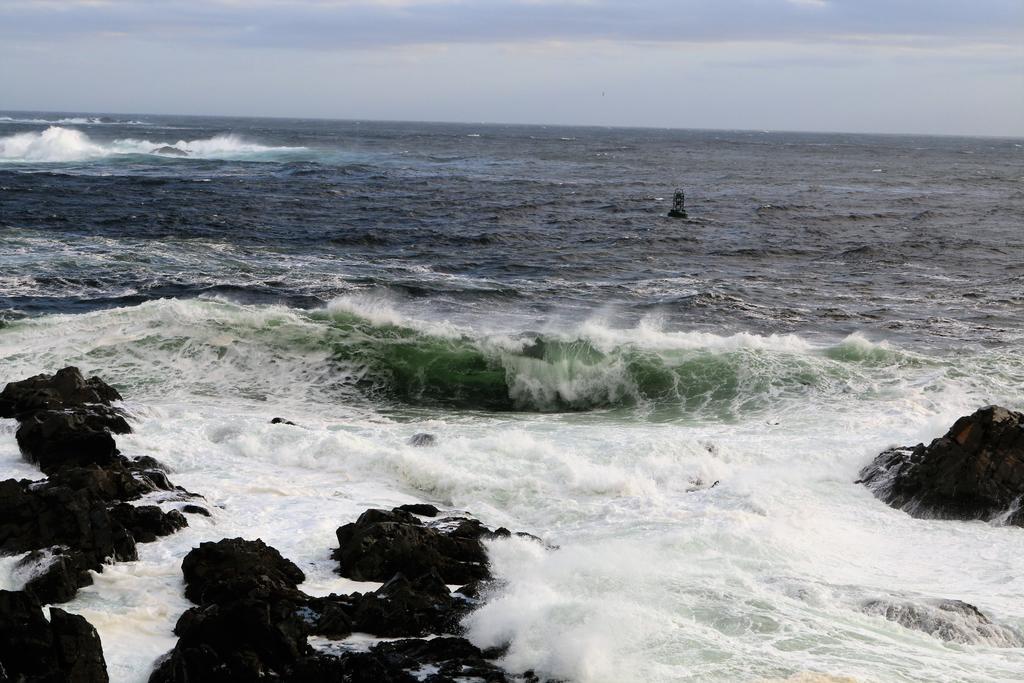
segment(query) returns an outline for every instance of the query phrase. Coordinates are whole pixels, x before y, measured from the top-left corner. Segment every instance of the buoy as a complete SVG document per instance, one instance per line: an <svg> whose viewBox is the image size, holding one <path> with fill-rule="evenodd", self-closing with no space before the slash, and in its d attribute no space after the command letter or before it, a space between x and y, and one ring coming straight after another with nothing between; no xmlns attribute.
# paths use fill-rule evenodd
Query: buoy
<svg viewBox="0 0 1024 683"><path fill-rule="evenodd" d="M674 193L673 204L667 216L674 218L689 218L685 209L685 196L683 190L679 189Z"/></svg>

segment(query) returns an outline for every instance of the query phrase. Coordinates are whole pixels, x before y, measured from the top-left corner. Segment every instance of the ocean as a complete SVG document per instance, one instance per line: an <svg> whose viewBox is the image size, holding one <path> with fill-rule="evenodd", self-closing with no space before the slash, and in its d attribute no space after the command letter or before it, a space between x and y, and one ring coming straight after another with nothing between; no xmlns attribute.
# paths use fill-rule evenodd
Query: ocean
<svg viewBox="0 0 1024 683"><path fill-rule="evenodd" d="M110 565L66 607L97 626L113 681L145 682L156 659L174 646L173 623L190 604L182 593L181 558L202 540L260 537L302 568L311 595L367 589L334 573L335 529L368 508L424 501L543 537L555 550L518 538L490 543L491 562L504 588L464 622L468 638L481 647L510 643L504 667L577 683L808 680L819 674L865 682L1004 682L1024 680L1022 649L985 637L938 638L864 611L870 601L964 600L1010 629L1024 630L1024 533L998 524L917 519L885 505L854 480L880 450L937 438L959 416L991 403L1024 409L1024 148L1014 139L154 116L0 112L0 384L74 364L119 388L136 433L117 438L125 454L154 456L172 468L174 482L204 495L214 515L139 549L139 561ZM14 420L0 420L0 478L41 476L17 451ZM675 189L685 189L689 219L667 218ZM12 559L0 557L0 587L13 586ZM409 438L424 431L437 437L434 447L414 447Z"/></svg>

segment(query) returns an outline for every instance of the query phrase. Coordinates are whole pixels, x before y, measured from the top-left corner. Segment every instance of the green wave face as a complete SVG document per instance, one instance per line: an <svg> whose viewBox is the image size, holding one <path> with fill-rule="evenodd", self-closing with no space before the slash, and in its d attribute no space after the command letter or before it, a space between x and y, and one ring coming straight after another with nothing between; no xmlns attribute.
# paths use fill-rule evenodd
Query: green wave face
<svg viewBox="0 0 1024 683"><path fill-rule="evenodd" d="M817 393L875 392L896 379L898 368L919 365L921 360L880 347L847 343L820 350L783 350L762 347L653 349L630 343L603 349L587 339L562 339L535 334L510 339L437 336L394 324L375 324L354 314L336 313L325 316L332 329L332 355L340 370L351 375L354 384L372 397L410 404L496 411L556 412L639 407L688 413L697 411L728 419L782 400Z"/></svg>
<svg viewBox="0 0 1024 683"><path fill-rule="evenodd" d="M73 316L48 316L17 321L0 330L0 353L12 378L73 364L97 371L134 393L241 396L256 401L305 398L319 402L371 402L385 405L488 411L541 412L619 410L665 420L698 418L728 421L787 402L873 400L906 391L940 392L955 384L961 390L975 383L977 360L970 356L943 360L906 353L854 337L832 346L813 347L797 337L719 336L697 333L651 333L645 330L587 329L571 336L526 333L511 337L462 334L393 316L383 323L349 311L304 311L199 300L161 300L137 306ZM1006 378L1007 391L1019 386L1021 367L1016 357L981 376Z"/></svg>

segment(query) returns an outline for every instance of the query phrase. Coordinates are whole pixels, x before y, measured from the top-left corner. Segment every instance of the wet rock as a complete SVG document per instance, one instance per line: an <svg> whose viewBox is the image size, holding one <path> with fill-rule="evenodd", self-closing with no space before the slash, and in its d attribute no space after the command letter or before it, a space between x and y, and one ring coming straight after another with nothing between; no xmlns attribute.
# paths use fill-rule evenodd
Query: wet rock
<svg viewBox="0 0 1024 683"><path fill-rule="evenodd" d="M293 422L288 420L281 417L275 417L271 419L271 424L283 424L293 426L298 426Z"/></svg>
<svg viewBox="0 0 1024 683"><path fill-rule="evenodd" d="M146 477L140 477L128 470L118 461L106 468L93 465L85 467L65 467L50 476L43 486L50 487L63 487L85 493L93 499L108 502L134 500L159 488Z"/></svg>
<svg viewBox="0 0 1024 683"><path fill-rule="evenodd" d="M138 456L131 459L129 466L133 469L144 471L156 470L165 473L169 473L170 469L160 461L150 456Z"/></svg>
<svg viewBox="0 0 1024 683"><path fill-rule="evenodd" d="M362 581L386 581L396 574L415 577L435 571L448 584L462 584L489 576L486 553L480 537L487 529L474 520L447 521L447 525L436 528L426 526L415 516L405 511L367 510L354 523L346 524L337 530L339 546L332 557L340 562L339 573L343 576Z"/></svg>
<svg viewBox="0 0 1024 683"><path fill-rule="evenodd" d="M1024 414L996 406L989 406L956 421L946 434L927 445L891 449L882 453L860 473L859 483L863 483L881 500L914 516L968 520L977 519L990 520L1006 514L1006 523L1024 527L1024 510L1020 503L1024 490Z"/></svg>
<svg viewBox="0 0 1024 683"><path fill-rule="evenodd" d="M90 683L105 683L108 679L100 639L94 628L82 617L69 614L57 608L50 608L50 621L46 621L39 603L29 594L19 591L0 591L0 670L4 675L3 680Z"/></svg>
<svg viewBox="0 0 1024 683"><path fill-rule="evenodd" d="M942 600L916 603L904 601L870 600L861 607L865 613L882 616L907 628L918 630L945 641L969 644L978 644L999 647L1024 647L1024 635L1012 628L993 623L990 619L974 606L960 600Z"/></svg>
<svg viewBox="0 0 1024 683"><path fill-rule="evenodd" d="M42 604L64 603L72 599L80 587L93 584L92 578L85 566L82 558L77 553L63 552L64 548L31 551L15 565L15 575L25 582L23 590Z"/></svg>
<svg viewBox="0 0 1024 683"><path fill-rule="evenodd" d="M369 633L384 637L399 637L422 636L434 633L450 633L457 630L459 621L469 611L469 603L452 595L443 581L436 573L427 573L411 581L402 574L395 575L378 590L367 593L311 599L309 605L314 615L313 634L338 637L354 631Z"/></svg>
<svg viewBox="0 0 1024 683"><path fill-rule="evenodd" d="M436 517L439 511L435 506L428 504L406 504L393 509L397 511L407 512L412 514L431 518Z"/></svg>
<svg viewBox="0 0 1024 683"><path fill-rule="evenodd" d="M156 155L176 157L189 157L188 152L169 145L166 145L153 149L151 153Z"/></svg>
<svg viewBox="0 0 1024 683"><path fill-rule="evenodd" d="M73 466L97 465L104 467L118 463L118 453L110 427L111 423L108 417L94 413L46 411L37 411L21 420L16 436L19 447L28 460L37 464L45 474L55 474L61 467Z"/></svg>
<svg viewBox="0 0 1024 683"><path fill-rule="evenodd" d="M58 545L67 547L80 554L87 568L99 570L105 559L130 560L138 559L135 544L131 536L109 513L105 503L90 496L88 492L46 482L34 484L26 480L12 480L0 481L0 552L19 553Z"/></svg>
<svg viewBox="0 0 1024 683"><path fill-rule="evenodd" d="M150 678L150 682L237 681L275 680L290 670L300 658L311 653L306 640L306 626L290 600L277 598L265 599L246 598L223 603L188 609L176 623L175 632L180 638L174 649L159 665Z"/></svg>
<svg viewBox="0 0 1024 683"><path fill-rule="evenodd" d="M324 682L345 681L355 683L412 683L418 681L433 683L453 683L457 681L480 681L488 683L504 683L511 680L502 670L486 660L482 652L465 639L456 637L440 637L431 639L409 639L380 643L366 652L347 653L339 657L319 656L308 658L300 663L290 680L295 681ZM518 680L536 681L536 677L524 676Z"/></svg>
<svg viewBox="0 0 1024 683"><path fill-rule="evenodd" d="M20 381L8 383L0 395L0 417L10 418L40 410L59 410L91 404L110 406L112 402L122 400L121 394L97 377L85 378L77 368L70 366L57 371L53 376L42 374Z"/></svg>
<svg viewBox="0 0 1024 683"><path fill-rule="evenodd" d="M293 563L282 557L280 553L259 539L252 541L236 538L212 542L206 542L189 552L181 565L186 584L186 598L199 605L222 603L243 598L284 597L300 601L306 597L297 590L297 585L305 580L303 572Z"/></svg>
<svg viewBox="0 0 1024 683"><path fill-rule="evenodd" d="M188 683L207 680L246 681L261 679L308 683L324 682L375 683L426 681L438 683L472 680L502 682L510 680L477 649L463 639L443 637L458 630L461 619L476 603L464 595L450 593L447 584L464 575L479 579L488 574L482 539L497 535L475 520L451 517L426 525L407 510L367 510L357 521L338 530L342 567L356 566L372 575L391 567L407 567L409 573L393 572L382 587L374 592L311 597L297 589L304 577L300 569L260 540L225 539L191 550L182 564L188 598L199 605L184 612L174 630L180 639L174 649L162 659L150 679L151 683ZM307 641L309 634L341 639L357 631L384 637L442 635L438 638L378 644L368 651L332 655L313 651ZM536 681L532 674L516 680Z"/></svg>
<svg viewBox="0 0 1024 683"><path fill-rule="evenodd" d="M436 445L437 441L436 437L432 434L428 433L416 433L409 440L410 445L418 447L430 447Z"/></svg>
<svg viewBox="0 0 1024 683"><path fill-rule="evenodd" d="M188 526L188 522L182 514L176 510L164 511L156 505L134 506L124 502L110 508L111 516L126 529L130 532L136 542L146 543L155 541L159 537L169 535L182 528Z"/></svg>
<svg viewBox="0 0 1024 683"><path fill-rule="evenodd" d="M71 614L57 608L50 608L50 627L53 634L54 650L58 667L64 676L63 680L96 683L108 681L108 677L100 639L94 627L82 616Z"/></svg>
<svg viewBox="0 0 1024 683"><path fill-rule="evenodd" d="M185 514L196 514L201 515L207 517L211 517L211 513L205 508L197 505L191 504L186 504L181 508L181 512Z"/></svg>
<svg viewBox="0 0 1024 683"><path fill-rule="evenodd" d="M289 672L301 657L311 655L306 640L310 627L302 615L301 606L309 598L295 588L305 577L296 566L260 540L251 541L236 538L203 543L188 554L182 564L188 598L199 605L183 613L174 630L180 639L174 649L159 665L150 678L153 683L217 680L230 681L249 681L263 678L276 679Z"/></svg>

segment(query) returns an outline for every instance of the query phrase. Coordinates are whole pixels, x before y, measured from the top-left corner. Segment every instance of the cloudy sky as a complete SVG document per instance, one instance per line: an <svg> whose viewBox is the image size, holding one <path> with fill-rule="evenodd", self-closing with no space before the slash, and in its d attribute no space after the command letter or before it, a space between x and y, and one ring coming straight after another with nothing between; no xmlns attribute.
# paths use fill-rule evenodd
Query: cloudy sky
<svg viewBox="0 0 1024 683"><path fill-rule="evenodd" d="M150 113L191 113L377 119L553 123L682 127L1024 135L1024 0L0 0L0 109Z"/></svg>

